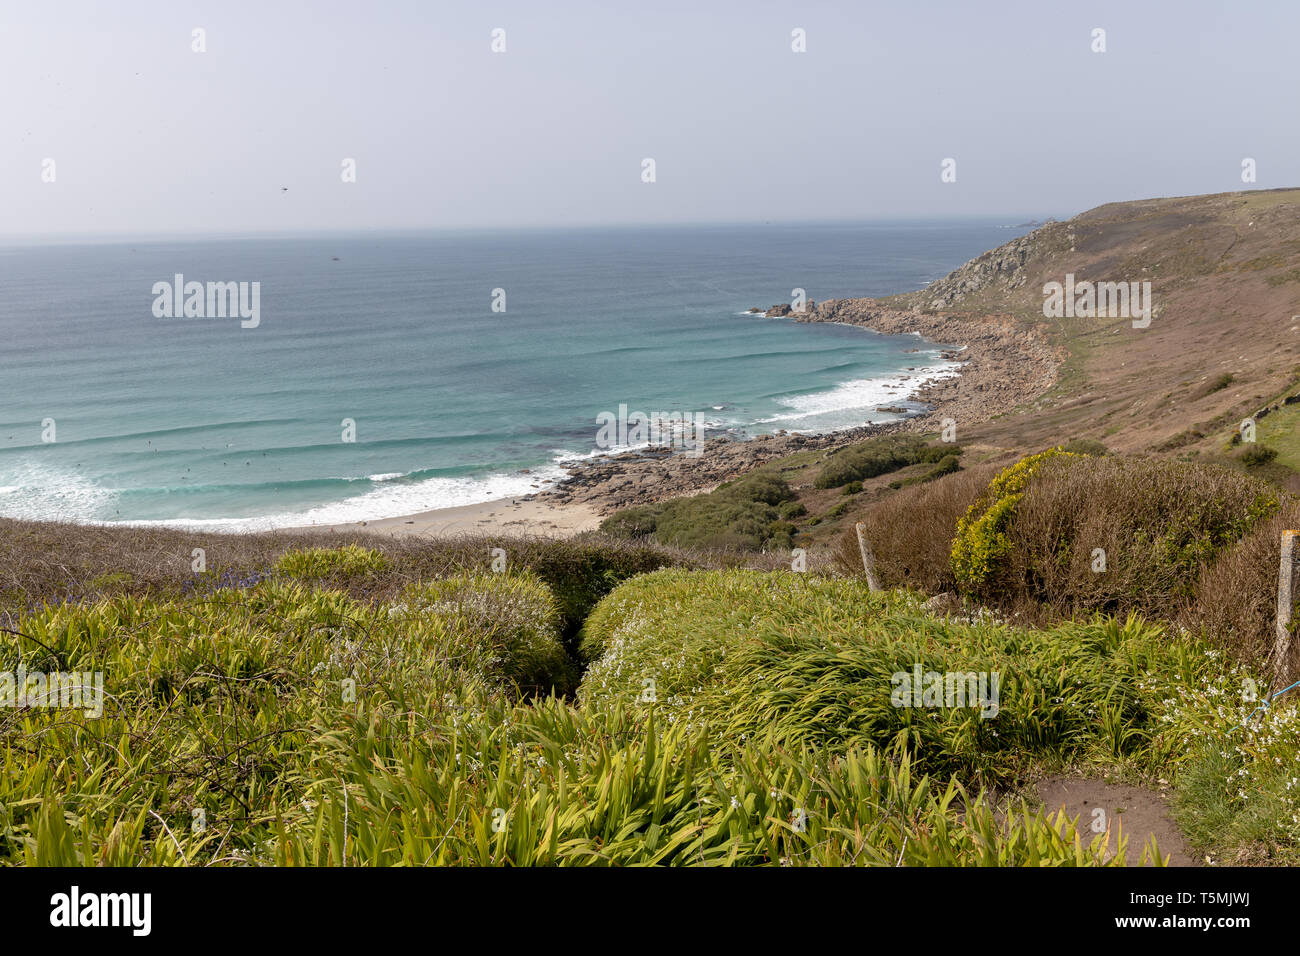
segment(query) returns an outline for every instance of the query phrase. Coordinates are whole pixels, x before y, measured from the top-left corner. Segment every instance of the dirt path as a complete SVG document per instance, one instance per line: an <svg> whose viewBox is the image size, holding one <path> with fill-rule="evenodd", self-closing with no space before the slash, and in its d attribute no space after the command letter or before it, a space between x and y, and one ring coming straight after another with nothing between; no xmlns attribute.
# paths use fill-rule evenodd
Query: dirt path
<svg viewBox="0 0 1300 956"><path fill-rule="evenodd" d="M1105 820L1110 823L1112 853L1115 846L1115 821L1120 821L1127 844L1127 858L1130 865L1136 865L1150 836L1154 833L1161 855L1169 858L1169 866L1200 866L1202 860L1189 845L1170 816L1166 799L1163 794L1142 788L1087 778L1049 777L1037 782L1035 786L1047 812L1053 814L1063 806L1068 817L1078 817L1078 825L1085 839L1092 838L1091 823L1100 817L1093 812L1099 808L1106 814Z"/></svg>

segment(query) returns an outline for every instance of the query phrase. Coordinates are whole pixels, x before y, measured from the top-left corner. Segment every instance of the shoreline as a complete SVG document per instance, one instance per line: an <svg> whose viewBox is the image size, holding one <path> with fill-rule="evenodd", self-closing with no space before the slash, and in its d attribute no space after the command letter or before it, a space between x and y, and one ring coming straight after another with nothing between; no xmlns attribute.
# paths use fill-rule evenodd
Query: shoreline
<svg viewBox="0 0 1300 956"><path fill-rule="evenodd" d="M535 496L505 498L474 504L435 509L411 514L348 523L324 524L278 529L305 532L363 532L438 537L492 533L536 537L567 537L596 529L601 519L594 509L583 504L562 505L542 500Z"/></svg>
<svg viewBox="0 0 1300 956"><path fill-rule="evenodd" d="M794 317L797 322L823 322L863 327L882 334L912 334L943 350L944 359L958 366L954 374L925 378L902 400L927 406L924 411L901 418L812 435L780 431L746 439L718 436L708 440L697 458L659 447L560 462L567 475L539 491L516 497L366 521L281 529L362 531L435 537L485 533L566 537L596 529L604 517L623 508L706 492L771 460L802 451L831 450L878 435L939 429L942 419L952 418L960 429L994 418L1041 394L1054 383L1061 356L1035 330L1025 330L1006 315L930 313L881 306L875 299L841 299L814 303L806 314L794 316L781 305L754 317Z"/></svg>
<svg viewBox="0 0 1300 956"><path fill-rule="evenodd" d="M532 497L564 505L588 505L604 516L623 508L707 491L773 459L807 450L830 450L875 436L903 432L939 430L943 418L955 420L960 444L962 429L987 421L1041 395L1054 384L1062 356L1036 329L1020 327L1008 314L957 314L899 310L867 298L832 300L811 304L806 314L794 315L787 304L754 314L756 318L793 316L799 322L825 322L863 327L882 334L915 334L931 345L945 349L944 358L961 366L955 374L935 377L921 383L903 400L925 405L925 411L899 419L817 434L779 432L742 440L719 437L707 441L700 457L666 451L630 452L583 461L568 469L570 475Z"/></svg>
<svg viewBox="0 0 1300 956"><path fill-rule="evenodd" d="M959 444L962 429L1005 413L1042 393L1054 383L1061 356L1033 329L1026 329L1006 315L937 313L899 310L870 299L844 299L810 303L805 314L795 314L785 305L751 315L857 326L885 335L911 334L935 348L953 371L920 378L900 401L925 407L904 417L820 433L775 432L742 439L723 434L707 440L697 457L663 448L647 448L557 462L566 475L534 492L476 503L358 521L282 526L268 532L360 532L437 537L484 534L563 538L598 529L601 520L619 509L707 492L770 461L802 451L828 451L872 437L902 432L936 431L945 417L957 422Z"/></svg>

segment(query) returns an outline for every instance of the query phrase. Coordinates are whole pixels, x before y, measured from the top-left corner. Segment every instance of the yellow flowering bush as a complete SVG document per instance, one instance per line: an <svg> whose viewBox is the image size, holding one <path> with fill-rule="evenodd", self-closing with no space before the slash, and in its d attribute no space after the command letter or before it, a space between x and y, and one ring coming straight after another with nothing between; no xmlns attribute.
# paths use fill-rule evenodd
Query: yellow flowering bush
<svg viewBox="0 0 1300 956"><path fill-rule="evenodd" d="M988 584L1002 560L1010 552L1011 544L1006 531L1031 477L1044 462L1055 457L1080 457L1058 447L1026 457L1005 469L991 481L984 495L959 519L951 553L952 568L959 585L972 589L978 589Z"/></svg>

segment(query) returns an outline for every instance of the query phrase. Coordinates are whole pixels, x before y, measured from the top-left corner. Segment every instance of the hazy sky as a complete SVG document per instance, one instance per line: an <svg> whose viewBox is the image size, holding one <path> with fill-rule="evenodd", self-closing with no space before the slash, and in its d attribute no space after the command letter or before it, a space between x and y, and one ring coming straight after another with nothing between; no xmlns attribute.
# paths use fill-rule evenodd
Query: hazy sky
<svg viewBox="0 0 1300 956"><path fill-rule="evenodd" d="M1300 4L1293 0L1061 2L1054 0L886 0L803 3L532 0L518 3L348 2L117 0L113 3L5 0L0 6L0 233L238 232L658 222L1069 215L1106 201L1242 189L1241 159L1256 159L1259 188L1300 184ZM940 182L940 163L955 158L957 182ZM356 159L356 183L341 181L343 159ZM654 158L656 183L642 183L642 159ZM491 52L493 29L505 30L506 53ZM1096 27L1106 29L1106 53L1091 52ZM206 30L206 53L192 52L194 28ZM794 29L806 30L806 53L791 51ZM55 182L41 181L45 159L54 159Z"/></svg>

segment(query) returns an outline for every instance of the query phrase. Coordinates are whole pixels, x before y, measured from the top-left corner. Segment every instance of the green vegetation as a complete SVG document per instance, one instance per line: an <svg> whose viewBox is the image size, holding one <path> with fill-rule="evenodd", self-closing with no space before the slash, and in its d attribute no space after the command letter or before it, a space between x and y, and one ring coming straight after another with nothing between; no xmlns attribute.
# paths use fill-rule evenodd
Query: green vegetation
<svg viewBox="0 0 1300 956"><path fill-rule="evenodd" d="M1201 393L1201 396L1209 395L1228 387L1236 381L1234 376L1230 373L1223 373L1208 383Z"/></svg>
<svg viewBox="0 0 1300 956"><path fill-rule="evenodd" d="M1294 282L1300 282L1300 268L1292 268L1283 273L1271 275L1266 277L1267 284L1271 286L1278 286Z"/></svg>
<svg viewBox="0 0 1300 956"><path fill-rule="evenodd" d="M780 517L787 520L800 517L806 516L808 512L806 507L803 503L796 501L788 501L780 505L777 510Z"/></svg>
<svg viewBox="0 0 1300 956"><path fill-rule="evenodd" d="M877 437L839 450L834 453L815 480L815 487L823 489L833 488L872 478L923 462L939 462L950 456L960 456L962 449L958 446L943 443L929 444L919 436L904 434Z"/></svg>
<svg viewBox="0 0 1300 956"><path fill-rule="evenodd" d="M103 709L32 706L0 710L5 761L0 777L0 861L40 865L751 864L814 865L1098 865L1139 861L1154 848L1129 846L1115 859L1076 821L1046 816L1013 796L1033 775L1070 769L1175 780L1188 833L1219 853L1269 852L1293 860L1300 838L1288 767L1297 758L1292 711L1279 707L1257 726L1230 737L1254 704L1238 692L1250 675L1195 639L1129 618L1098 617L1039 629L931 617L911 592L870 593L862 581L783 572L662 570L631 578L594 606L581 631L582 678L564 646L560 606L536 572L460 572L409 582L382 598L361 599L320 581L344 566L368 579L383 562L350 551L288 555L276 565L297 572L183 598L121 594L18 614L0 671L99 673L104 683ZM998 675L997 696L908 707L896 675L923 672Z"/></svg>
<svg viewBox="0 0 1300 956"><path fill-rule="evenodd" d="M754 550L789 547L792 526L780 519L791 517L782 508L793 503L794 494L785 479L761 470L721 485L711 493L685 498L676 498L659 504L623 509L602 522L601 532L623 539L649 538L664 544L683 548Z"/></svg>
<svg viewBox="0 0 1300 956"><path fill-rule="evenodd" d="M1270 463L1279 456L1277 450L1268 446L1260 444L1251 444L1237 457L1240 462L1248 467L1256 467Z"/></svg>
<svg viewBox="0 0 1300 956"><path fill-rule="evenodd" d="M22 618L15 648L29 670L101 671L107 686L101 716L74 709L19 708L5 714L6 766L0 778L0 859L39 865L513 863L1100 864L1103 853L1069 821L1017 808L1004 818L973 784L1009 773L1029 737L1080 752L1084 697L1054 676L1050 686L1070 695L1066 709L1041 709L1022 691L1006 689L1012 739L980 757L965 713L936 721L890 707L876 677L922 648L924 624L905 600L896 609L870 597L855 583L744 573L668 574L640 578L598 609L584 647L608 646L585 679L579 702L521 696L518 680L560 661L556 611L538 581L506 574L421 582L395 603L368 606L336 591L274 580L215 593L199 604L117 597L88 606L51 608ZM984 646L1015 649L991 630L959 631L943 660L973 662ZM1105 679L1122 720L1143 722L1125 677ZM695 641L670 649L663 626L684 616L701 623ZM1099 653L1140 634L1099 625L1083 642ZM728 660L721 674L699 670L711 637ZM763 615L741 643L727 625L739 611ZM795 665L785 685L758 685L789 652ZM647 695L640 670L654 661L660 693ZM729 705L719 689L734 678L744 693ZM874 650L859 624L888 639ZM1129 733L1117 746L1127 754L1140 737Z"/></svg>
<svg viewBox="0 0 1300 956"><path fill-rule="evenodd" d="M571 676L558 631L559 616L545 587L530 577L485 575L414 586L399 603L370 607L340 592L277 581L217 591L201 601L145 600L124 596L79 606L48 608L20 618L15 629L24 635L4 649L2 671L101 673L102 715L90 707L21 707L1 712L6 761L0 779L0 860L40 865L283 862L290 828L308 845L332 844L319 860L342 859L341 831L319 831L318 799L328 791L334 745L355 749L371 735L406 727L416 713L454 712L452 701L488 695L515 702L528 684L564 685ZM364 816L365 799L358 794L353 812Z"/></svg>
<svg viewBox="0 0 1300 956"><path fill-rule="evenodd" d="M48 603L91 603L106 596L129 595L141 598L196 598L218 589L247 587L272 577L290 578L315 587L328 586L363 601L394 601L413 582L491 571L495 553L503 552L509 571L530 571L548 587L558 604L566 643L570 641L593 606L618 583L637 574L669 566L699 567L699 557L648 542L625 542L608 538L551 540L467 536L436 540L373 535L339 535L323 532L204 536L165 529L126 529L0 520L0 615L27 612ZM205 547L205 569L193 567L195 544Z"/></svg>
<svg viewBox="0 0 1300 956"><path fill-rule="evenodd" d="M336 577L347 578L378 576L392 567L387 558L375 549L364 548L351 544L340 548L314 548L287 552L276 562L275 569L283 574L307 580L318 581Z"/></svg>
<svg viewBox="0 0 1300 956"><path fill-rule="evenodd" d="M1162 442L1154 446L1152 450L1159 452L1173 451L1198 442L1205 438L1205 434L1200 428L1193 428L1179 432Z"/></svg>
<svg viewBox="0 0 1300 956"><path fill-rule="evenodd" d="M793 751L833 763L844 753L876 753L889 742L889 757L969 793L1069 767L1084 773L1119 773L1131 779L1165 778L1175 783L1180 821L1200 845L1229 858L1261 847L1283 861L1300 857L1300 795L1290 783L1297 755L1295 711L1285 706L1240 728L1257 705L1255 676L1197 641L1136 619L1095 618L1034 631L991 621L963 624L931 618L908 593L870 594L862 582L817 580L793 574L665 571L631 581L602 601L584 629L583 650L593 660L579 692L584 710L617 713L626 721L712 728L724 750ZM892 706L892 675L919 664L925 672L1001 671L998 716L981 721L975 708L913 709Z"/></svg>
<svg viewBox="0 0 1300 956"><path fill-rule="evenodd" d="M474 653L496 670L504 680L529 693L565 692L576 686L575 673L559 637L562 632L562 619L552 593L534 576L528 573L514 575L486 574L461 575L411 585L385 613L409 621L423 617L431 627L449 627L454 633L467 636L459 641L458 654ZM473 637L478 646L472 646L468 636Z"/></svg>
<svg viewBox="0 0 1300 956"><path fill-rule="evenodd" d="M629 582L601 603L583 631L582 654L592 661L578 694L586 709L634 704L647 686L654 687L659 717L715 727L719 741L756 741L770 749L800 748L833 753L904 740L915 771L957 777L964 786L1005 786L1024 776L1037 762L1136 759L1147 769L1162 769L1171 756L1140 683L1152 671L1195 674L1200 658L1171 653L1158 632L1134 619L1070 624L1044 631L1028 631L997 624L936 624L906 593L884 597L869 592L864 582L811 579L792 573L663 571ZM1002 676L996 718L977 707L919 708L894 706L892 674L911 674L918 664L923 672L997 672ZM1102 723L1114 725L1105 735L1096 731Z"/></svg>
<svg viewBox="0 0 1300 956"><path fill-rule="evenodd" d="M912 485L932 481L960 470L960 461L958 455L950 454L939 460L938 464L932 469L922 474L903 479L898 479L890 482L889 487L895 490Z"/></svg>
<svg viewBox="0 0 1300 956"><path fill-rule="evenodd" d="M861 516L877 558L877 574L888 587L916 587L930 594L959 590L983 604L1040 621L1100 612L1122 614L1132 612L1191 631L1242 660L1263 660L1272 643L1279 538L1283 529L1300 527L1300 501L1262 480L1222 466L1110 456L1052 457L1035 469L1012 504L980 525L975 523L993 511L991 487L1000 474L994 466L976 466L930 484L907 488L870 506ZM861 574L856 534L848 530L836 541L835 562L846 573ZM953 552L985 557L987 572L978 583L958 580ZM958 527L965 529L964 551L958 551Z"/></svg>
<svg viewBox="0 0 1300 956"><path fill-rule="evenodd" d="M1108 450L1104 443L1096 440L1075 438L1060 446L1062 451L1069 454L1081 455L1102 456L1108 454Z"/></svg>
<svg viewBox="0 0 1300 956"><path fill-rule="evenodd" d="M1029 480L1040 465L1052 458L1066 454L1058 448L1025 458L1001 472L990 484L985 493L958 522L952 548L952 561L954 574L959 584L972 589L981 589L986 585L1012 551L1012 543L1007 532Z"/></svg>
<svg viewBox="0 0 1300 956"><path fill-rule="evenodd" d="M1010 609L1046 605L1063 615L1101 611L1120 613L1133 611L1174 621L1185 607L1196 603L1204 569L1281 508L1283 495L1269 483L1218 466L1120 457L1081 457L1049 452L1024 459L998 475L978 502L958 522L952 546L953 573L959 585L982 600Z"/></svg>

